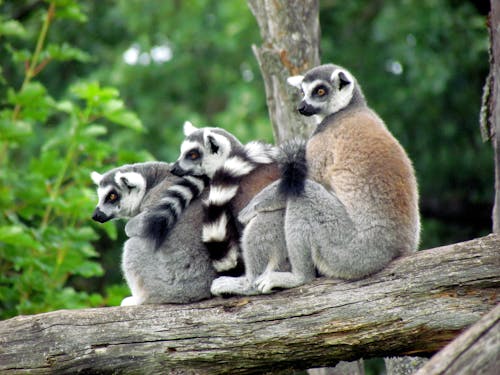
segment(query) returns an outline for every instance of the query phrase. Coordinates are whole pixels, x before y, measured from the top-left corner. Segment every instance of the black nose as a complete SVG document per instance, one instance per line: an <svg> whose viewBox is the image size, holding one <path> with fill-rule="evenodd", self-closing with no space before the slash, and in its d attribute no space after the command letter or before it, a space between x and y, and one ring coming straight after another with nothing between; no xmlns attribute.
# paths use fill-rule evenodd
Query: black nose
<svg viewBox="0 0 500 375"><path fill-rule="evenodd" d="M176 162L171 169L171 173L177 176L181 177L186 175L188 173L180 167L178 162Z"/></svg>
<svg viewBox="0 0 500 375"><path fill-rule="evenodd" d="M112 216L108 216L97 207L94 211L92 218L95 221L102 223L106 222L112 219Z"/></svg>
<svg viewBox="0 0 500 375"><path fill-rule="evenodd" d="M299 104L297 108L297 109L299 112L301 114L305 116L311 116L318 113L319 111L318 109L310 105L304 100L302 100Z"/></svg>

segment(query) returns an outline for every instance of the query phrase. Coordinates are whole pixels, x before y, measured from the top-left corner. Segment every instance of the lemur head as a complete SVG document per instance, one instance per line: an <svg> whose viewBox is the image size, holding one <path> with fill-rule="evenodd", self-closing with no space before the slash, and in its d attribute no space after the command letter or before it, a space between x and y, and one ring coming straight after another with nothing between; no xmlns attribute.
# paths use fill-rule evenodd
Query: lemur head
<svg viewBox="0 0 500 375"><path fill-rule="evenodd" d="M352 105L364 102L364 98L360 88L356 80L349 71L339 66L331 64L327 64L319 66L308 71L303 75L292 76L286 80L289 84L301 90L303 97L297 108L300 113L305 116L310 116L314 115L318 124L326 117Z"/></svg>
<svg viewBox="0 0 500 375"><path fill-rule="evenodd" d="M185 122L183 127L186 138L181 145L181 153L174 166L171 172L179 176L183 176L188 174L199 176L205 175L212 178L216 170L222 166L225 161L230 155L232 150L236 148L242 147L241 143L231 134L223 129L211 127L197 128L190 122Z"/></svg>
<svg viewBox="0 0 500 375"><path fill-rule="evenodd" d="M92 219L101 223L114 219L132 217L136 215L146 191L146 181L142 174L133 171L126 167L121 167L112 170L102 175L97 172L92 172L91 177L93 181L97 186L98 202L93 214Z"/></svg>

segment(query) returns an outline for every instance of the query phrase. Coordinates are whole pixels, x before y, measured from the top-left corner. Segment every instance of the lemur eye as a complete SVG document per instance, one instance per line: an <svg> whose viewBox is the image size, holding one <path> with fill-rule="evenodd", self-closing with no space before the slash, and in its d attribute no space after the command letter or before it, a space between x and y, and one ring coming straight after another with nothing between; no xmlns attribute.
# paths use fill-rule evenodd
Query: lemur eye
<svg viewBox="0 0 500 375"><path fill-rule="evenodd" d="M186 159L192 160L192 161L196 160L200 157L200 153L198 151L194 150L190 151L186 154Z"/></svg>
<svg viewBox="0 0 500 375"><path fill-rule="evenodd" d="M107 195L106 200L106 202L109 203L113 203L118 200L119 197L117 193L113 192L111 192Z"/></svg>
<svg viewBox="0 0 500 375"><path fill-rule="evenodd" d="M319 86L314 90L313 95L321 97L327 94L327 89L323 86Z"/></svg>

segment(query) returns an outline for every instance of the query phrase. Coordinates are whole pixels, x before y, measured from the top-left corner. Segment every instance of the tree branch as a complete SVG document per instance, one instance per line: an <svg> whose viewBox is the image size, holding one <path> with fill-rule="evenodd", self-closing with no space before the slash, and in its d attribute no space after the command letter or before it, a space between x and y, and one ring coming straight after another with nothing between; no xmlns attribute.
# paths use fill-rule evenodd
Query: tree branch
<svg viewBox="0 0 500 375"><path fill-rule="evenodd" d="M500 235L491 235L475 240L425 251L396 260L385 270L369 278L354 282L340 282L323 278L305 286L265 296L246 298L214 299L190 305L168 305L104 308L54 312L31 316L21 316L0 322L0 372L6 374L32 371L38 373L64 373L82 371L90 373L182 373L187 372L243 374L291 368L306 368L333 365L338 361L389 355L430 355L446 345L463 329L474 323L497 303L500 284Z"/></svg>

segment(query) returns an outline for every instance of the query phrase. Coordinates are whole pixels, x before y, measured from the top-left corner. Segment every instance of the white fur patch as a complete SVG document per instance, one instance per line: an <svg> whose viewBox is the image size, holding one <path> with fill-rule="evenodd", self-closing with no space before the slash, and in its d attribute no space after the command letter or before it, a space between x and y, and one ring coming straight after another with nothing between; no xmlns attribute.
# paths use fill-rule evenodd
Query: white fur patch
<svg viewBox="0 0 500 375"><path fill-rule="evenodd" d="M99 201L98 206L101 206L101 211L103 208L105 199L108 194L113 188L112 186L106 186L102 187L97 187L98 203Z"/></svg>
<svg viewBox="0 0 500 375"><path fill-rule="evenodd" d="M229 270L235 267L236 267L237 263L238 255L238 251L237 247L231 247L231 248L224 258L223 258L219 260L214 260L212 263L214 267L217 272L221 272Z"/></svg>
<svg viewBox="0 0 500 375"><path fill-rule="evenodd" d="M184 140L181 145L180 149L181 153L181 157L179 159L183 157L186 152L196 148L202 148L202 145L198 142L188 140Z"/></svg>
<svg viewBox="0 0 500 375"><path fill-rule="evenodd" d="M350 102L352 98L355 84L355 80L353 76L346 70L342 69L336 69L331 76L331 83L335 86L336 90L335 94L330 101L329 106L330 113L334 113L346 107ZM338 89L340 84L340 79L338 74L343 73L351 83L340 90Z"/></svg>
<svg viewBox="0 0 500 375"><path fill-rule="evenodd" d="M185 136L188 136L197 130L199 130L189 121L185 121L183 125L183 131Z"/></svg>
<svg viewBox="0 0 500 375"><path fill-rule="evenodd" d="M226 235L227 218L226 215L222 215L216 222L204 225L202 231L202 242L220 241L224 240Z"/></svg>
<svg viewBox="0 0 500 375"><path fill-rule="evenodd" d="M226 171L232 176L242 176L246 175L252 171L256 167L238 156L233 156L225 161L223 168Z"/></svg>
<svg viewBox="0 0 500 375"><path fill-rule="evenodd" d="M278 154L278 149L269 145L263 144L257 141L253 141L246 144L244 148L249 159L257 163L264 164L268 164L273 162L276 158Z"/></svg>
<svg viewBox="0 0 500 375"><path fill-rule="evenodd" d="M168 190L177 192L181 195L187 200L189 201L193 199L193 195L190 189L184 186L180 185L172 185Z"/></svg>
<svg viewBox="0 0 500 375"><path fill-rule="evenodd" d="M137 298L133 297L135 296L129 296L131 297L127 297L122 300L120 306L135 306L140 304Z"/></svg>
<svg viewBox="0 0 500 375"><path fill-rule="evenodd" d="M297 76L292 76L287 78L287 83L292 86L300 89L300 86L304 78L304 76L300 75L295 75Z"/></svg>
<svg viewBox="0 0 500 375"><path fill-rule="evenodd" d="M99 184L103 177L103 175L95 171L94 170L91 174L91 178L94 183L94 184L99 185Z"/></svg>
<svg viewBox="0 0 500 375"><path fill-rule="evenodd" d="M115 174L115 182L120 186L125 186L130 188L133 187L141 188L145 186L145 182L144 178L141 174L134 172L127 172L123 173L119 171Z"/></svg>
<svg viewBox="0 0 500 375"><path fill-rule="evenodd" d="M227 187L213 186L210 188L210 192L207 201L208 204L220 205L229 202L236 194L238 190L239 186L233 186L229 188Z"/></svg>

